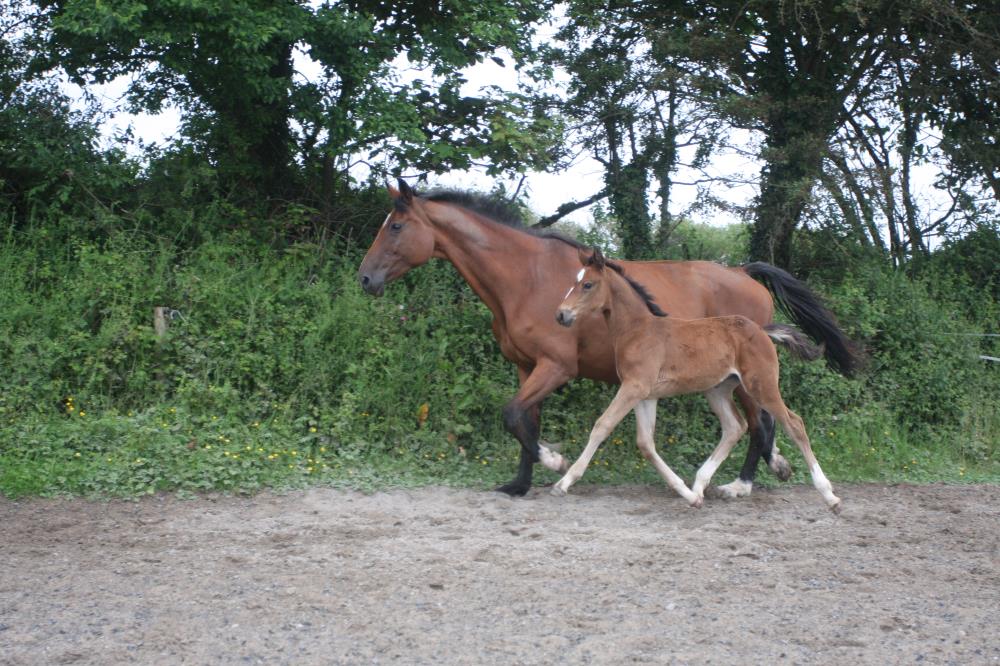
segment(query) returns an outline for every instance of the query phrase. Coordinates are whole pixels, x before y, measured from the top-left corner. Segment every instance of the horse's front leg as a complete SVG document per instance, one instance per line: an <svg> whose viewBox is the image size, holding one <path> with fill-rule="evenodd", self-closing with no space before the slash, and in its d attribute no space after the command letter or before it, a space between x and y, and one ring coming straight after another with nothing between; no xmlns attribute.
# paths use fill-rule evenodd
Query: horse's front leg
<svg viewBox="0 0 1000 666"><path fill-rule="evenodd" d="M563 457L538 443L540 428L540 406L545 397L571 379L572 375L561 364L543 359L531 371L518 367L521 386L516 396L503 407L503 426L521 443L521 453L517 475L512 481L495 489L512 496L523 496L531 488L534 463L540 461L554 471L565 471L566 463Z"/></svg>
<svg viewBox="0 0 1000 666"><path fill-rule="evenodd" d="M551 492L555 495L564 495L574 483L580 479L586 470L598 447L604 441L614 428L649 392L646 388L635 383L623 383L608 407L595 424L591 432L585 449L562 478L553 487Z"/></svg>

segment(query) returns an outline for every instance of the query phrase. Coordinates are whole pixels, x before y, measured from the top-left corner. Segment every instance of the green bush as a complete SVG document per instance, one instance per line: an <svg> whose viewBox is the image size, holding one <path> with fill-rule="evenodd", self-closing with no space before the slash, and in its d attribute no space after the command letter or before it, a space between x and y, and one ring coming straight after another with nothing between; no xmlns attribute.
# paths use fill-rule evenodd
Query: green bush
<svg viewBox="0 0 1000 666"><path fill-rule="evenodd" d="M104 239L66 242L48 226L10 228L0 247L0 365L5 373L0 400L0 491L11 494L64 492L131 495L159 490L251 489L322 482L367 486L389 483L500 483L513 475L519 448L500 425L500 407L516 392L516 372L502 357L490 331L491 315L448 264L438 261L411 272L378 300L365 296L355 282L360 253L337 241L265 242L264 235L222 230L190 245L144 231L117 229ZM816 283L851 335L864 344L870 361L862 376L848 381L818 363L784 362L781 382L787 403L806 419L817 453L832 478L907 479L996 478L1000 368L979 360L979 353L1000 352L963 313L961 298L942 298L942 280L916 279L863 265L836 283ZM657 442L672 466L688 477L716 443L718 426L702 398L693 396L661 402ZM615 389L578 379L546 400L542 436L575 457ZM629 416L599 453L587 480L657 482L657 476L634 449L634 423ZM153 329L153 307L167 307L172 317L162 340ZM739 447L719 478L734 474L744 455ZM796 462L786 439L781 449ZM215 208L194 215L218 215Z"/></svg>

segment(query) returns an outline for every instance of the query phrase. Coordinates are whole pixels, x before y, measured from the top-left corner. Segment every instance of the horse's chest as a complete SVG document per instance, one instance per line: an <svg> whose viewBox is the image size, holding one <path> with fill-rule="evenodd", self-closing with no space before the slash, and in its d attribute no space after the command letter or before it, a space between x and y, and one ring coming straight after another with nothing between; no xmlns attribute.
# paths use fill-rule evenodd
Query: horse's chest
<svg viewBox="0 0 1000 666"><path fill-rule="evenodd" d="M524 336L512 333L510 329L495 319L493 323L493 331L503 356L514 363L521 364L531 363L534 359L530 352L530 346L525 345Z"/></svg>

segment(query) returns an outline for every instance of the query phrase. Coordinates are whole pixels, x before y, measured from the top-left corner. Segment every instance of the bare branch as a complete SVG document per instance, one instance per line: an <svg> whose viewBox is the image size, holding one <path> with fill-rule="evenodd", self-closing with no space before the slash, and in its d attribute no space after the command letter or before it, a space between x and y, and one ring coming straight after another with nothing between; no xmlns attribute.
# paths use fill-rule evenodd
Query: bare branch
<svg viewBox="0 0 1000 666"><path fill-rule="evenodd" d="M548 227L567 215L582 208L589 206L598 201L608 197L610 193L609 189L605 188L596 194L582 201L568 202L561 205L557 208L556 212L539 220L533 227L537 228Z"/></svg>

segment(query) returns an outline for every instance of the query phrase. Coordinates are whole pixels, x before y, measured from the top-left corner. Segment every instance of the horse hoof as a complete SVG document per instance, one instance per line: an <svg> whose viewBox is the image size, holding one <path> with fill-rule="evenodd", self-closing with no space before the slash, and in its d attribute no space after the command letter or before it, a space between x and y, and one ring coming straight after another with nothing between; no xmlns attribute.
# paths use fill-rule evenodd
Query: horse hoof
<svg viewBox="0 0 1000 666"><path fill-rule="evenodd" d="M691 508L698 509L702 508L703 502L703 497L697 497L693 500L689 504Z"/></svg>
<svg viewBox="0 0 1000 666"><path fill-rule="evenodd" d="M531 487L529 485L521 484L512 482L493 489L497 492L503 493L513 497L521 497L525 495Z"/></svg>
<svg viewBox="0 0 1000 666"><path fill-rule="evenodd" d="M775 476L782 481L788 481L792 475L792 468L786 459L779 455L774 455L769 466Z"/></svg>
<svg viewBox="0 0 1000 666"><path fill-rule="evenodd" d="M838 498L835 503L831 504L829 508L836 515L840 515L842 508L842 501Z"/></svg>
<svg viewBox="0 0 1000 666"><path fill-rule="evenodd" d="M544 446L550 450L554 452L561 452L563 445L562 443L554 443L539 439L539 445Z"/></svg>
<svg viewBox="0 0 1000 666"><path fill-rule="evenodd" d="M550 495L557 497L563 497L567 495L567 491L562 489L559 485L553 485L550 491Z"/></svg>
<svg viewBox="0 0 1000 666"><path fill-rule="evenodd" d="M729 500L747 496L751 494L753 486L752 482L738 479L734 481L720 486L708 486L705 490L705 495L714 499L724 499Z"/></svg>

